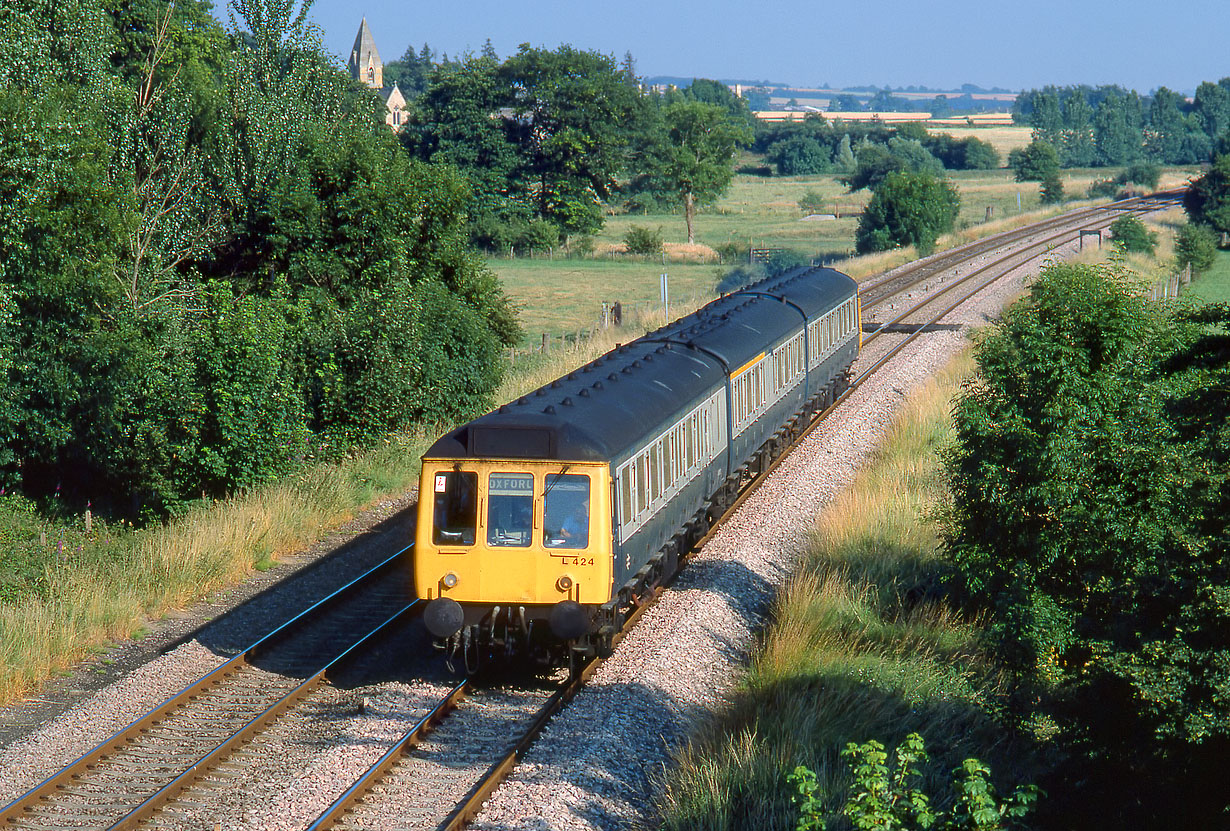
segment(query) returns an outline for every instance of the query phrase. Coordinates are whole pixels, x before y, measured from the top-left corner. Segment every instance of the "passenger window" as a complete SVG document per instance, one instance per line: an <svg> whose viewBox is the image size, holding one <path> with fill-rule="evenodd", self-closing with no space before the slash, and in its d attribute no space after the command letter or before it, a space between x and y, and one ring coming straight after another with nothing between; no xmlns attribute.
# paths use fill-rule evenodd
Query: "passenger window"
<svg viewBox="0 0 1230 831"><path fill-rule="evenodd" d="M620 522L621 526L625 526L631 521L634 509L633 507L632 488L634 469L631 465L623 469L620 479L621 493L621 503L619 507Z"/></svg>
<svg viewBox="0 0 1230 831"><path fill-rule="evenodd" d="M488 494L487 536L489 545L527 547L531 540L534 482L533 475L524 473L493 473L489 475Z"/></svg>
<svg viewBox="0 0 1230 831"><path fill-rule="evenodd" d="M589 545L590 505L590 479L585 475L549 474L546 478L544 509L544 543L547 547L570 548L585 548Z"/></svg>
<svg viewBox="0 0 1230 831"><path fill-rule="evenodd" d="M434 473L433 542L438 545L471 545L475 542L477 509L477 474L457 471L443 471Z"/></svg>
<svg viewBox="0 0 1230 831"><path fill-rule="evenodd" d="M649 490L648 459L647 454L642 454L638 458L635 464L637 477L637 515L647 510L649 503Z"/></svg>

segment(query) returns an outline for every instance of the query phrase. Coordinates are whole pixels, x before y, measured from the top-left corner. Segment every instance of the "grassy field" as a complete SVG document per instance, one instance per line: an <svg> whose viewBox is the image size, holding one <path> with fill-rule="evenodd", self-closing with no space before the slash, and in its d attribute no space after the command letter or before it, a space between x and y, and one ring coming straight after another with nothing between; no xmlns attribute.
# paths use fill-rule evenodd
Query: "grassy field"
<svg viewBox="0 0 1230 831"><path fill-rule="evenodd" d="M1230 303L1230 252L1222 251L1217 254L1217 259L1213 268L1193 281L1188 290L1189 294L1206 302L1215 303Z"/></svg>
<svg viewBox="0 0 1230 831"><path fill-rule="evenodd" d="M526 345L539 343L544 332L555 337L598 325L602 302L620 301L626 308L660 305L659 277L663 270L661 261L606 253L621 246L624 235L634 225L661 229L669 246L686 243L686 225L681 212L659 214L610 216L594 241L597 256L523 259L491 258L489 263L520 310ZM806 256L846 257L852 254L857 219L846 212L862 210L870 196L866 190L850 195L834 174L794 177L736 176L727 195L696 218L696 241L711 249L733 242L745 250L748 246L789 248ZM1008 170L951 172L962 199L957 228L966 232L940 242L940 248L1072 207L1043 208L1037 183L1016 183ZM689 252L688 262L667 262L673 312L683 313L712 298L721 273L730 265L719 266L716 253L711 250L709 264L694 263L696 252ZM1064 190L1073 198L1082 198L1091 182L1117 173L1097 168L1063 171ZM843 216L832 220L805 220L797 202L811 190ZM913 257L911 250L868 259L877 268L888 268ZM1186 181L1187 171L1173 171L1163 177L1162 188ZM869 272L862 265L843 263L837 266L858 276ZM992 224L986 224L988 207L992 210Z"/></svg>
<svg viewBox="0 0 1230 831"><path fill-rule="evenodd" d="M1033 779L1029 751L1004 735L994 717L1002 682L980 648L981 628L946 602L943 586L948 567L939 548L935 517L946 496L936 451L950 439L949 404L973 368L967 355L911 395L878 453L851 488L821 514L806 560L779 597L774 616L730 709L695 739L665 778L660 821L666 829L793 829L798 815L785 777L799 764L816 771L825 810L834 811L843 803L851 777L840 753L847 743L875 739L892 748L911 732L921 732L933 760L923 773L933 795L950 770L972 755L990 764L999 782L1020 783Z"/></svg>

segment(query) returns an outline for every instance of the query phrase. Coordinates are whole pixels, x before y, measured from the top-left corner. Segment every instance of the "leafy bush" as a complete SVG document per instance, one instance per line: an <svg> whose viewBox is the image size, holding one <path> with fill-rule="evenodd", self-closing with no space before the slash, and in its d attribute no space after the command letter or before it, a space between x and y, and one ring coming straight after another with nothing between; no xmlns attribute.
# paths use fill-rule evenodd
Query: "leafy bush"
<svg viewBox="0 0 1230 831"><path fill-rule="evenodd" d="M959 197L952 184L926 173L892 172L874 193L859 223L856 235L856 247L860 254L914 244L923 256L932 252L939 235L953 229L959 207Z"/></svg>
<svg viewBox="0 0 1230 831"><path fill-rule="evenodd" d="M1155 190L1160 182L1161 168L1156 164L1149 162L1138 162L1128 167L1117 179L1120 184L1135 183L1149 190Z"/></svg>
<svg viewBox="0 0 1230 831"><path fill-rule="evenodd" d="M919 766L929 760L921 735L911 732L895 750L895 764L890 766L884 745L874 739L861 745L850 741L840 755L848 761L854 782L841 814L856 829L872 831L909 831L933 828L937 831L1000 831L1024 827L1021 821L1033 808L1041 792L1035 785L1018 787L1007 800L999 800L990 781L990 768L974 757L967 759L953 773L956 808L949 814L933 809L934 798L915 784L924 777ZM793 799L801 814L796 827L800 831L824 831L826 825L822 803L816 795L819 789L815 773L804 766L797 766L787 779L797 789Z"/></svg>
<svg viewBox="0 0 1230 831"><path fill-rule="evenodd" d="M1087 190L1087 197L1091 199L1108 198L1113 198L1119 193L1119 184L1113 180L1099 180L1092 183Z"/></svg>
<svg viewBox="0 0 1230 831"><path fill-rule="evenodd" d="M629 253L643 255L653 255L663 253L663 232L660 226L656 229L633 225L625 234L623 239Z"/></svg>
<svg viewBox="0 0 1230 831"><path fill-rule="evenodd" d="M726 263L732 263L747 259L748 255L748 247L746 244L734 241L727 241L716 246L715 249L722 261Z"/></svg>
<svg viewBox="0 0 1230 831"><path fill-rule="evenodd" d="M1217 235L1206 226L1190 224L1186 224L1178 232L1175 245L1176 265L1180 270L1190 264L1193 273L1198 274L1208 270L1215 262L1218 245Z"/></svg>
<svg viewBox="0 0 1230 831"><path fill-rule="evenodd" d="M1157 234L1149 231L1140 219L1131 215L1124 215L1112 222L1110 226L1114 245L1122 251L1153 254L1158 241Z"/></svg>
<svg viewBox="0 0 1230 831"><path fill-rule="evenodd" d="M1000 327L976 347L980 380L959 399L953 411L958 440L947 461L953 501L948 548L969 593L989 615L999 657L1014 674L1012 713L1023 721L1051 721L1063 760L1052 778L1066 794L1055 808L1057 827L1205 827L1228 806L1224 789L1213 787L1205 771L1230 749L1230 707L1217 691L1230 685L1230 608L1224 603L1228 487L1224 469L1230 415L1219 405L1228 375L1224 336L1206 325L1222 325L1230 313L1221 307L1194 310L1174 319L1139 294L1132 275L1096 266L1057 263L1044 269L1025 302L1008 310Z"/></svg>
<svg viewBox="0 0 1230 831"><path fill-rule="evenodd" d="M766 159L776 166L778 174L784 176L812 175L831 171L831 161L829 149L810 136L796 135L774 144L767 153Z"/></svg>
<svg viewBox="0 0 1230 831"><path fill-rule="evenodd" d="M828 203L824 195L814 190L807 190L798 201L799 208L804 215L809 215L823 213L824 209Z"/></svg>
<svg viewBox="0 0 1230 831"><path fill-rule="evenodd" d="M1014 170L1016 182L1034 181L1045 182L1049 176L1057 175L1060 168L1060 160L1057 150L1048 142L1035 140L1026 147L1013 150L1009 155L1008 165Z"/></svg>
<svg viewBox="0 0 1230 831"><path fill-rule="evenodd" d="M1041 202L1044 204L1055 204L1062 203L1065 199L1065 192L1062 181L1057 171L1047 175L1042 182L1041 187Z"/></svg>

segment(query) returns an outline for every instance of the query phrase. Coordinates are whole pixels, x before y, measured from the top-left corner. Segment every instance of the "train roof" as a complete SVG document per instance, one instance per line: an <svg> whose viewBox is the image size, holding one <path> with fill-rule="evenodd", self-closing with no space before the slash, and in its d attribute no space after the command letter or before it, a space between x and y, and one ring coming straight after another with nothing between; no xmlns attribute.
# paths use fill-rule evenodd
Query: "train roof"
<svg viewBox="0 0 1230 831"><path fill-rule="evenodd" d="M608 461L635 449L668 418L694 406L722 382L728 373L740 368L801 327L804 317L811 320L855 294L856 284L850 277L828 268L801 268L724 296L681 319L607 353L583 367L444 435L429 449L424 458L489 458Z"/></svg>

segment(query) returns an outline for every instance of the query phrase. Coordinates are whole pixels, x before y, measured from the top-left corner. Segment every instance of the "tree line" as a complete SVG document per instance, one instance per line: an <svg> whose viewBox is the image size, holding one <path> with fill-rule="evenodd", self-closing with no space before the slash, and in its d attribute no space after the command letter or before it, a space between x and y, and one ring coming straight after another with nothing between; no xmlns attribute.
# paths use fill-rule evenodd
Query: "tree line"
<svg viewBox="0 0 1230 831"><path fill-rule="evenodd" d="M1033 127L1033 138L1056 149L1062 167L1126 166L1143 160L1166 165L1200 164L1208 160L1216 139L1230 127L1230 78L1200 84L1192 101L1162 86L1148 96L1117 86L1051 86L1023 92L1014 101L1013 114L1015 122Z"/></svg>
<svg viewBox="0 0 1230 831"><path fill-rule="evenodd" d="M12 0L0 8L0 426L0 488L131 516L160 517L197 497L222 495L279 476L307 459L333 456L414 421L434 422L472 415L488 405L500 375L499 350L518 336L515 316L495 277L468 243L469 183L455 169L414 159L399 147L383 123L383 103L334 66L295 0L235 0L229 26L216 22L206 1Z"/></svg>

